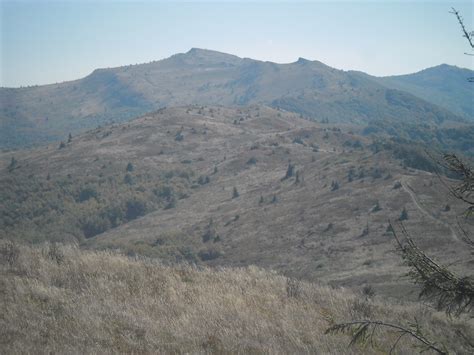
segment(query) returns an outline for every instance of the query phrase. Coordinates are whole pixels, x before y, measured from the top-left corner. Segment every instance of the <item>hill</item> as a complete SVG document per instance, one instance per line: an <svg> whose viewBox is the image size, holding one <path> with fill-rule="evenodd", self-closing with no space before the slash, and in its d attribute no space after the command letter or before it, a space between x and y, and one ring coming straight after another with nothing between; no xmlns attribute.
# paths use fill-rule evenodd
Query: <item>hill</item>
<svg viewBox="0 0 474 355"><path fill-rule="evenodd" d="M459 122L462 118L442 108L405 92L381 85L372 78L360 73L337 70L317 61L311 61L301 58L294 63L279 64L254 60L208 50L194 48L183 54L177 54L167 59L140 65L95 70L92 74L80 80L50 85L15 89L0 88L0 117L2 126L0 142L2 148L18 148L66 138L69 132L74 134L109 123L126 121L141 114L167 106L179 106L191 104L208 105L242 106L254 104L264 104L294 112L318 121L329 121L333 123L355 123L364 125L375 120L390 121L438 126L454 121Z"/></svg>
<svg viewBox="0 0 474 355"><path fill-rule="evenodd" d="M459 354L468 353L469 347L462 341L453 342L460 330L470 340L473 334L472 324L449 320L445 316L414 304L392 304L376 299L368 299L344 289L334 289L289 279L277 274L252 267L248 268L211 270L206 268L180 267L165 267L154 260L130 258L111 252L86 252L70 246L47 245L35 248L0 243L0 282L2 293L0 301L0 336L3 353L261 353L296 353L375 354L388 351L400 334L377 331L377 347L348 347L349 337L342 335L325 335L324 331L334 322L371 318L397 324L416 318L425 335L447 345ZM402 353L415 352L411 338L407 337L396 348Z"/></svg>
<svg viewBox="0 0 474 355"><path fill-rule="evenodd" d="M370 283L379 292L394 296L405 293L406 282L399 278L403 271L386 221L398 219L404 209L409 213L405 224L421 246L441 261L448 260L455 254L463 261L468 259L455 222L463 207L449 196L436 174L410 168L420 166L427 169L432 162L404 145L388 141L382 144L354 132L355 126L322 124L300 118L296 114L263 106L240 108L187 106L160 110L125 124L105 127L72 138L70 143L39 148L0 155L1 219L0 237L20 241L72 241L93 249L120 249L129 255L146 255L171 264L184 261L200 265L227 266L257 265L299 278L358 288ZM456 264L457 269L469 270L469 264Z"/></svg>
<svg viewBox="0 0 474 355"><path fill-rule="evenodd" d="M377 78L376 81L388 87L410 93L422 99L445 108L452 112L465 117L472 121L474 120L474 96L471 83L466 79L474 76L474 71L467 69L443 64L438 66L426 69L416 73L405 75L393 76Z"/></svg>

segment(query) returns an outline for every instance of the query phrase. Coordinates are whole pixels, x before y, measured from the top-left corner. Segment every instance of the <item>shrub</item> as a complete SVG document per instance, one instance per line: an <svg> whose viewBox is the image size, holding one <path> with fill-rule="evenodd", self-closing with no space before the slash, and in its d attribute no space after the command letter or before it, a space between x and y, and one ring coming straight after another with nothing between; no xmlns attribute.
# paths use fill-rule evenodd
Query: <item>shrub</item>
<svg viewBox="0 0 474 355"><path fill-rule="evenodd" d="M283 180L291 178L294 174L294 165L289 162L286 173L284 177L281 179Z"/></svg>
<svg viewBox="0 0 474 355"><path fill-rule="evenodd" d="M203 185L207 184L211 181L210 180L209 176L200 176L198 180L198 184Z"/></svg>
<svg viewBox="0 0 474 355"><path fill-rule="evenodd" d="M173 195L173 197L170 198L168 202L165 206L164 209L166 210L171 209L176 207L176 200Z"/></svg>
<svg viewBox="0 0 474 355"><path fill-rule="evenodd" d="M84 202L92 198L96 198L97 200L98 195L97 191L95 187L90 185L84 187L80 190L76 199L77 202Z"/></svg>
<svg viewBox="0 0 474 355"><path fill-rule="evenodd" d="M251 157L247 162L246 164L249 165L255 165L257 163L257 159L255 157Z"/></svg>
<svg viewBox="0 0 474 355"><path fill-rule="evenodd" d="M169 200L174 194L174 192L172 188L168 186L163 186L158 189L154 189L153 191L155 195L161 198Z"/></svg>
<svg viewBox="0 0 474 355"><path fill-rule="evenodd" d="M49 244L49 247L47 253L47 257L59 265L63 263L65 257L63 252L62 250L57 243L51 243L53 244Z"/></svg>
<svg viewBox="0 0 474 355"><path fill-rule="evenodd" d="M182 141L184 139L184 135L180 132L178 132L175 136L175 141Z"/></svg>
<svg viewBox="0 0 474 355"><path fill-rule="evenodd" d="M371 210L371 212L377 212L383 209L380 206L379 201L376 201L376 203Z"/></svg>
<svg viewBox="0 0 474 355"><path fill-rule="evenodd" d="M304 143L302 139L300 138L302 137L295 137L292 142L294 144L299 144L304 145Z"/></svg>
<svg viewBox="0 0 474 355"><path fill-rule="evenodd" d="M295 279L290 278L286 278L286 289L287 297L290 298L299 298L301 295L301 285L299 281Z"/></svg>
<svg viewBox="0 0 474 355"><path fill-rule="evenodd" d="M133 199L126 202L126 216L127 220L132 220L144 215L146 212L146 206L144 202L140 200L136 199Z"/></svg>
<svg viewBox="0 0 474 355"><path fill-rule="evenodd" d="M13 157L12 156L10 163L8 167L8 169L10 172L16 168L17 164L17 160Z"/></svg>
<svg viewBox="0 0 474 355"><path fill-rule="evenodd" d="M216 259L221 256L221 253L218 251L214 249L207 249L205 250L201 250L198 254L199 258L203 261L208 261Z"/></svg>
<svg viewBox="0 0 474 355"><path fill-rule="evenodd" d="M19 248L14 242L10 241L7 241L1 245L0 248L0 259L2 263L6 263L11 267L13 267L17 261L19 257L20 253L20 249Z"/></svg>
<svg viewBox="0 0 474 355"><path fill-rule="evenodd" d="M400 215L399 220L399 221L403 221L408 219L408 214L405 208L404 207Z"/></svg>
<svg viewBox="0 0 474 355"><path fill-rule="evenodd" d="M128 172L132 172L134 169L134 167L132 163L130 162L129 162L126 167L126 171Z"/></svg>
<svg viewBox="0 0 474 355"><path fill-rule="evenodd" d="M233 198L238 198L240 196L238 191L236 187L233 187L232 198L235 199Z"/></svg>
<svg viewBox="0 0 474 355"><path fill-rule="evenodd" d="M128 185L133 185L134 183L133 179L131 175L127 173L124 177L124 183Z"/></svg>
<svg viewBox="0 0 474 355"><path fill-rule="evenodd" d="M373 298L375 296L375 292L374 288L370 285L365 285L362 289L362 296L363 294L366 298Z"/></svg>
<svg viewBox="0 0 474 355"><path fill-rule="evenodd" d="M216 234L212 219L211 219L209 223L206 228L205 232L202 236L202 241L205 243L212 239L214 239L216 238Z"/></svg>
<svg viewBox="0 0 474 355"><path fill-rule="evenodd" d="M85 238L91 238L95 236L104 232L110 228L110 224L108 220L100 217L98 216L91 216L87 218L86 219L86 220L82 222L82 224L81 228Z"/></svg>

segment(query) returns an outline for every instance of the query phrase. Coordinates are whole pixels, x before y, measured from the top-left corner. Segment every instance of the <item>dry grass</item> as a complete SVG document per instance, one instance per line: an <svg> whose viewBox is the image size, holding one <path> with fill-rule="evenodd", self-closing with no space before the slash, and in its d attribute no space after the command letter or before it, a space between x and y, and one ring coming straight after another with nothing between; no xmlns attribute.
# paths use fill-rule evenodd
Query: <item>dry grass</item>
<svg viewBox="0 0 474 355"><path fill-rule="evenodd" d="M462 354L463 344L455 342L454 331L463 328L466 335L471 328L463 324L451 325L443 316L434 314L413 305L390 305L377 301L368 301L344 289L335 289L287 279L277 274L252 267L240 269L198 269L191 267L166 267L150 259L133 259L115 253L82 251L72 246L44 245L40 247L16 246L5 248L5 243L1 246L0 305L0 348L2 353L108 353L112 352L211 353L380 353L388 350L397 335L379 332L375 349L348 347L349 338L343 335L324 335L325 329L334 321L368 318L401 323L416 316L429 335L456 347L458 352ZM399 350L404 354L414 351L409 341L405 341Z"/></svg>

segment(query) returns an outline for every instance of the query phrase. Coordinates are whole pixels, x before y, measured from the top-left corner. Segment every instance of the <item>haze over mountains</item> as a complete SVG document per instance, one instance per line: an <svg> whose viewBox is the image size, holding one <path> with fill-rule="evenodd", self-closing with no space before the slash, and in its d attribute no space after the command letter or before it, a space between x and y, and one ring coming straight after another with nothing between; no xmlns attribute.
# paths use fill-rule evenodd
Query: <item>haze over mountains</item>
<svg viewBox="0 0 474 355"><path fill-rule="evenodd" d="M377 319L404 325L413 318L436 339L460 353L471 353L474 325L471 320L455 322L428 308L410 302L416 298L417 288L403 276L408 269L397 251L393 232L412 234L417 245L432 258L467 277L459 282L467 286L472 273L472 249L466 248L466 237L474 231L473 219L461 218L467 206L448 191L459 182L459 176L442 169L433 158L443 152L453 152L468 160L474 156L474 121L472 99L466 79L473 71L442 65L410 75L378 78L359 72L337 70L317 61L303 59L287 64L264 62L196 48L188 52L147 64L97 70L81 80L45 86L0 90L0 285L5 287L4 318L0 317L0 336L13 352L28 352L37 348L50 352L116 352L267 353L372 353L366 348L347 348L344 334L325 335L327 327L342 320ZM373 354L389 349L401 339L400 334L382 333L383 337ZM401 353L410 353L411 343L404 340Z"/></svg>
<svg viewBox="0 0 474 355"><path fill-rule="evenodd" d="M383 78L375 78L363 73L337 70L317 61L311 61L301 58L294 63L280 64L249 59L209 50L193 48L189 52L151 63L108 69L99 69L83 79L57 84L16 89L8 88L0 89L1 148L17 148L65 138L68 133L75 133L112 122L123 122L144 113L163 107L192 104L208 105L241 106L252 104L263 104L297 113L309 119L334 123L350 123L364 126L376 122L384 122L382 131L387 131L386 122L423 124L433 130L473 121L471 97L466 88L465 77L473 75L471 71L445 65L406 76Z"/></svg>

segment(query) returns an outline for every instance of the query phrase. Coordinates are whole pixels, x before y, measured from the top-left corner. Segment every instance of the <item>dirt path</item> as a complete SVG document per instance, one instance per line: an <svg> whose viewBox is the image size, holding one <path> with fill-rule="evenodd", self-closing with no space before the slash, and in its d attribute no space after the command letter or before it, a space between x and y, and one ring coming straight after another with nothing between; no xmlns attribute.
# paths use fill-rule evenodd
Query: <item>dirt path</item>
<svg viewBox="0 0 474 355"><path fill-rule="evenodd" d="M421 205L417 199L416 194L412 187L408 184L406 177L403 177L401 180L403 190L409 194L413 202L420 212L436 223L442 224L445 227L451 231L451 238L456 241L460 241L460 239L457 235L455 231L450 225L445 222L441 220L436 218L430 213Z"/></svg>

